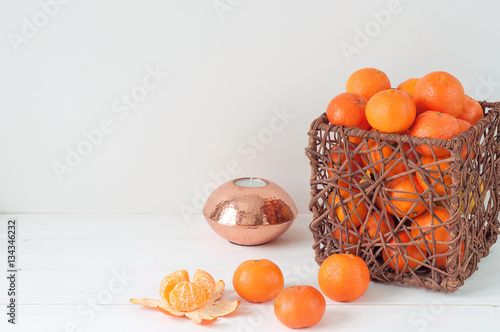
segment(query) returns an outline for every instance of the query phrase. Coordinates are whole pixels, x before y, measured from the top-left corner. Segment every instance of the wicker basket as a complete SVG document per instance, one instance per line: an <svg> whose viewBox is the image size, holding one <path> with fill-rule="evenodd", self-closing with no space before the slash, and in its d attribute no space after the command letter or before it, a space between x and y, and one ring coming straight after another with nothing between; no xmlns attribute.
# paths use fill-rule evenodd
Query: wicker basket
<svg viewBox="0 0 500 332"><path fill-rule="evenodd" d="M496 241L500 226L497 218L499 213L500 141L499 103L481 102L486 116L470 129L449 140L441 140L365 131L357 128L331 125L324 114L312 122L309 132L309 143L306 154L310 160L311 170L311 199L309 207L314 216L309 228L313 235L315 255L318 264L334 253L349 252L362 257L369 267L372 280L403 283L444 292L454 292L476 271L480 259L488 255L490 246ZM417 152L417 146L444 147L451 155L438 158L433 151L430 163ZM403 177L409 179L414 189L420 184L420 190L404 192L391 189L391 181ZM424 227L416 215L423 206L424 214L431 218L431 226ZM375 216L376 234L371 236L364 227L371 216ZM449 220L441 220L437 211L444 208L449 214ZM406 213L398 208L400 203L410 204L411 208ZM380 232L382 223L389 227L384 232ZM405 265L399 268L398 259ZM449 235L449 239L443 238L443 233ZM398 199L395 194L404 194ZM416 259L419 254L425 258Z"/></svg>

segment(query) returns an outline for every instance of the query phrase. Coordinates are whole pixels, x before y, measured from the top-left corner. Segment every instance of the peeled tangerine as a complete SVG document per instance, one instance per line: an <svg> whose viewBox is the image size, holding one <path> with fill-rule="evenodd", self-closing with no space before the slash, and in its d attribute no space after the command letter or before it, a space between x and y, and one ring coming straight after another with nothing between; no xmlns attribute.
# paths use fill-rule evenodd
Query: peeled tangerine
<svg viewBox="0 0 500 332"><path fill-rule="evenodd" d="M219 317L225 316L236 310L240 303L239 301L221 301L214 303L220 298L225 286L224 282L220 280L216 283L210 274L202 270L196 270L191 282L186 270L180 270L172 273L163 279L160 285L160 300L148 298L130 299L132 303L141 305L159 310L166 314L180 317L185 316L189 318L197 324L208 324L213 322Z"/></svg>

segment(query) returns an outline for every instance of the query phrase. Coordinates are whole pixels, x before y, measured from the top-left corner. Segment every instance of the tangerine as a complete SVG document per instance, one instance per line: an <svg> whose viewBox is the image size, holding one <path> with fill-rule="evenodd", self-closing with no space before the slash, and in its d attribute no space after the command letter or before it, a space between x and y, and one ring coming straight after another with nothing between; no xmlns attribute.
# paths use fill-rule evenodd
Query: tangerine
<svg viewBox="0 0 500 332"><path fill-rule="evenodd" d="M347 154L343 151L334 146L331 149L330 158L333 163L326 161L327 166L334 169L338 176L343 178L339 182L340 185L348 187L349 183L353 181L347 178L350 176L357 181L361 181L365 173L362 169L362 164L363 166L361 155L357 153L353 155L347 163ZM333 172L327 169L328 176L333 178L334 176Z"/></svg>
<svg viewBox="0 0 500 332"><path fill-rule="evenodd" d="M240 264L235 271L233 275L233 286L238 295L250 302L265 302L275 298L283 290L284 282L284 277L279 267L274 263L267 259L259 259L255 260L248 260Z"/></svg>
<svg viewBox="0 0 500 332"><path fill-rule="evenodd" d="M357 94L351 93L341 93L332 99L327 108L326 113L328 120L335 125L342 125L346 127L357 127L364 130L370 129L370 125L366 119L365 111L367 100L363 97Z"/></svg>
<svg viewBox="0 0 500 332"><path fill-rule="evenodd" d="M425 176L419 172L416 173L416 177L419 184L424 191L429 188L428 181L430 185L435 190L437 194L442 196L450 193L450 191L443 186L443 183L449 188L452 182L451 175L445 174L450 166L450 162L443 162L444 158L438 158L435 161L433 157L426 156L422 156L420 159L423 167L426 171ZM424 180L427 179L427 182Z"/></svg>
<svg viewBox="0 0 500 332"><path fill-rule="evenodd" d="M414 174L410 176L403 176L392 180L386 184L386 190L387 200L385 203L385 207L388 212L395 216L402 217L406 215L412 218L422 214L426 209L426 205L418 198L423 191L418 182ZM382 200L380 196L376 200L378 208L382 209ZM391 206L391 203L395 208L394 210Z"/></svg>
<svg viewBox="0 0 500 332"><path fill-rule="evenodd" d="M284 289L274 301L274 311L276 316L281 323L290 328L300 328L309 327L317 324L322 318L326 309L326 302L324 297L315 287L304 285L296 285Z"/></svg>
<svg viewBox="0 0 500 332"><path fill-rule="evenodd" d="M464 107L465 99L464 89L459 80L449 73L442 71L436 71L428 74L421 78L415 85L413 98L417 109L417 113L420 114L426 111L432 111L450 114L451 116L456 117L460 115Z"/></svg>
<svg viewBox="0 0 500 332"><path fill-rule="evenodd" d="M448 251L449 245L441 242L450 242L450 234L447 228L442 224L448 221L451 216L446 208L438 206L434 206L432 210L434 215L427 211L413 220L418 227L412 228L411 233L412 238L420 242L419 245L421 249L429 252L429 254L444 253Z"/></svg>
<svg viewBox="0 0 500 332"><path fill-rule="evenodd" d="M413 96L416 83L419 81L419 78L411 78L403 82L397 86L397 90L400 90L408 93Z"/></svg>
<svg viewBox="0 0 500 332"><path fill-rule="evenodd" d="M455 118L449 114L432 111L426 111L417 116L412 126L409 131L410 136L425 138L424 137L447 140L460 133L459 125ZM415 148L420 153L427 156L432 156L432 149L427 145L420 145ZM432 148L436 156L445 156L451 154L443 147L432 146Z"/></svg>
<svg viewBox="0 0 500 332"><path fill-rule="evenodd" d="M466 131L471 128L472 125L468 122L468 121L457 118L456 119L456 120L459 126L459 132L461 133Z"/></svg>
<svg viewBox="0 0 500 332"><path fill-rule="evenodd" d="M362 137L350 136L348 137L350 138L348 138L350 142L357 146L358 145L363 141L363 138Z"/></svg>
<svg viewBox="0 0 500 332"><path fill-rule="evenodd" d="M225 316L233 312L238 308L240 301L221 301L214 303L220 299L225 287L224 281L220 280L215 284L212 276L208 273L202 270L196 270L193 279L193 283L189 281L188 271L180 270L172 273L163 279L160 285L160 295L161 299L143 298L133 298L129 300L133 303L156 309L165 314L180 317L185 316L197 324L204 325L212 323L220 317ZM204 300L208 294L209 296L208 300Z"/></svg>
<svg viewBox="0 0 500 332"><path fill-rule="evenodd" d="M447 254L449 250L449 243L451 240L451 236L446 226L442 224L448 221L451 216L446 208L438 206L433 206L434 217L429 211L414 219L415 222L418 227L412 229L411 232L412 239L419 241L419 245L422 250L426 250L431 255ZM444 256L435 257L436 265L441 269L446 270L447 255L442 255ZM460 259L461 263L463 260L465 245L463 241L461 242Z"/></svg>
<svg viewBox="0 0 500 332"><path fill-rule="evenodd" d="M464 107L462 112L457 118L457 119L461 119L466 121L470 123L473 127L478 121L484 117L483 110L480 104L475 100L469 96L465 94L465 100Z"/></svg>
<svg viewBox="0 0 500 332"><path fill-rule="evenodd" d="M383 237L390 233L391 229L395 229L395 224L394 220L391 215L387 214L387 218L383 217L377 212L373 212L368 218L366 222L362 226L361 224L359 231L359 235L366 236L371 239L375 239L381 237Z"/></svg>
<svg viewBox="0 0 500 332"><path fill-rule="evenodd" d="M436 264L440 269L445 270L447 269L447 261L448 255L444 255L444 256L435 257L436 263ZM460 263L463 261L465 245L465 244L462 240L461 245L460 253L459 260L460 258Z"/></svg>
<svg viewBox="0 0 500 332"><path fill-rule="evenodd" d="M179 270L172 273L163 279L160 285L160 296L164 299L176 310L183 312L189 312L203 307L208 301L212 295L215 289L215 282L212 276L208 273L202 270L196 270L192 281L190 281L187 271L183 270Z"/></svg>
<svg viewBox="0 0 500 332"><path fill-rule="evenodd" d="M360 158L366 168L370 165L381 175L382 164L384 167L385 172L387 172L386 177L391 177L404 172L407 171L406 167L401 158L402 156L400 151L395 152L394 146L395 142L391 142L383 141L381 150L375 140L369 140L367 144L369 152L366 153L367 158ZM407 158L416 162L416 158L413 152L407 153L410 149L409 143L402 143L402 149ZM392 157L392 158L389 162L385 161Z"/></svg>
<svg viewBox="0 0 500 332"><path fill-rule="evenodd" d="M367 103L365 112L367 121L371 127L382 132L391 133L401 133L409 129L415 120L416 116L416 108L412 98L408 93L398 90L391 89L381 91L374 95Z"/></svg>
<svg viewBox="0 0 500 332"><path fill-rule="evenodd" d="M461 133L466 131L470 129L472 126L470 123L464 120L457 118L456 120L459 126L459 132ZM462 150L462 158L465 159L466 159L467 153L467 146L464 146Z"/></svg>
<svg viewBox="0 0 500 332"><path fill-rule="evenodd" d="M422 251L415 245L401 245L406 244L412 241L409 235L404 231L400 231L391 240L387 242L387 249L382 252L383 259L393 271L403 273L408 272L409 268L413 270L418 269L416 268L426 260L426 250Z"/></svg>
<svg viewBox="0 0 500 332"><path fill-rule="evenodd" d="M161 281L159 289L160 297L166 299L168 299L169 294L176 284L182 281L189 281L189 276L187 271L185 270L178 270L168 275Z"/></svg>
<svg viewBox="0 0 500 332"><path fill-rule="evenodd" d="M367 101L379 91L386 90L391 88L390 80L385 73L377 69L371 68L365 68L355 71L348 79L346 85L346 92L356 93L364 97Z"/></svg>
<svg viewBox="0 0 500 332"><path fill-rule="evenodd" d="M349 229L347 234L345 230L345 229L338 227L333 233L333 237L338 240L339 243L341 243L341 252L355 255L357 251L357 246L359 243L359 237L355 234L354 230L350 229Z"/></svg>
<svg viewBox="0 0 500 332"><path fill-rule="evenodd" d="M331 215L333 220L333 213L338 217L338 221L342 224L346 222L349 228L357 228L365 218L368 212L368 209L361 197L354 198L354 194L355 195L361 191L355 187L351 190L355 193L353 194L346 190L339 190L339 195L335 195L335 200L333 206L335 206L340 203L340 198L342 198L342 203L334 209ZM328 198L327 201L331 207L334 194L333 191Z"/></svg>
<svg viewBox="0 0 500 332"><path fill-rule="evenodd" d="M370 272L365 262L360 257L349 254L332 254L321 263L318 274L318 280L320 288L324 295L336 301L343 302L349 302L355 300L363 295L368 288L370 279Z"/></svg>

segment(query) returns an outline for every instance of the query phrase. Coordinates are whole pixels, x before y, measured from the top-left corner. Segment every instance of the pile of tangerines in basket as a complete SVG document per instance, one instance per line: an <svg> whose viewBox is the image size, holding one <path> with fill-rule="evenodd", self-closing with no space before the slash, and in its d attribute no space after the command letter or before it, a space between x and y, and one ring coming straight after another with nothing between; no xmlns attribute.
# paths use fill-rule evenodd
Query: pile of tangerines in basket
<svg viewBox="0 0 500 332"><path fill-rule="evenodd" d="M353 145L366 144L358 151L368 151L363 158L359 153L353 156L348 168L358 182L363 182L364 168L376 172L385 171L384 178L387 198L384 203L379 195L375 200L380 212L384 206L387 213L383 218L375 210L368 216L368 207L360 202L361 198L352 198L351 192L359 193L358 189L347 181L338 180L339 186L350 188L345 190L340 189L337 194L331 193L327 201L332 208L331 217L336 216L340 223L347 222L349 228L358 230L346 232L340 227L332 234L342 245L343 251L356 252L355 248L360 240L357 235L373 239L388 236L391 229L395 229L395 218L412 218L415 226L409 235L403 230L386 242L388 249L382 252L383 259L392 270L399 272L408 271L408 267L414 269L421 265L429 255L433 255L438 268L446 270L446 259L449 248L450 234L444 226L436 227L436 223L444 223L450 219L449 211L444 206L433 206L431 214L425 204L418 200L418 195L432 190L437 195L447 195L452 181L448 171L450 152L441 146L419 145L411 152L409 143L404 143L396 151L390 143L380 147L374 139L363 142L362 138L352 136L348 138ZM446 72L440 71L432 72L419 79L411 78L401 83L396 89L392 89L390 81L385 72L372 68L364 68L353 73L347 81L346 92L335 96L328 106L326 113L329 123L385 133L410 135L415 137L447 140L469 129L483 117L483 110L479 103L464 93L464 88L458 79ZM407 166L399 160L402 153L414 162L418 159L430 179L418 172L409 175L395 176L407 171ZM346 155L333 146L330 158L335 165L327 162L329 168L339 168L346 160ZM410 259L404 258L391 247L417 240L417 245L407 245L406 254ZM468 151L464 148L461 155L465 159ZM462 243L461 258L463 254L464 243ZM332 172L328 170L330 177L334 177ZM344 207L338 204L342 199Z"/></svg>
<svg viewBox="0 0 500 332"><path fill-rule="evenodd" d="M371 129L386 133L395 133L408 134L412 136L442 139L449 139L469 128L483 117L482 109L478 102L465 94L463 86L458 79L446 72L438 71L430 73L421 78L411 78L400 84L396 89L392 89L390 81L385 72L372 68L364 68L353 73L347 81L346 92L338 95L329 104L327 110L327 117L332 124L369 130ZM447 155L446 149L435 149L437 157ZM430 150L421 148L420 153L427 156L432 156Z"/></svg>

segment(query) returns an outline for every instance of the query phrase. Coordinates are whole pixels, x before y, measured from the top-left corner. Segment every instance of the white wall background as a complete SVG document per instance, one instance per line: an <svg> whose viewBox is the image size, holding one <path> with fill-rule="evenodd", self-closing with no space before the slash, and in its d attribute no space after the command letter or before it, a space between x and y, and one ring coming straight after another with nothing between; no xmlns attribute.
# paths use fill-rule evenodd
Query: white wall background
<svg viewBox="0 0 500 332"><path fill-rule="evenodd" d="M310 168L304 152L309 124L325 110L331 98L344 91L345 81L352 72L362 67L375 67L386 72L395 86L407 78L418 77L435 70L449 71L461 80L468 94L479 99L500 100L500 42L498 20L500 1L395 1L201 0L197 1L149 0L57 0L25 1L3 0L0 6L0 213L171 213L199 211L203 201L200 192L212 190L215 172L224 180L222 172L233 171L230 177L260 176L280 184L292 195L302 213L308 212ZM149 80L147 95L131 109L121 101L123 95L134 93L141 98L143 81L152 69L169 74L158 84ZM84 133L97 129L103 120L112 132L94 136L94 143L91 147ZM69 149L79 149L88 154L80 159L68 158ZM348 43L358 51L347 58L340 49ZM292 117L283 123L273 118L285 111ZM260 135L264 142L258 142L260 150L252 148L252 138ZM362 40L359 31L369 29L369 40ZM393 9L390 18L379 13Z"/></svg>

